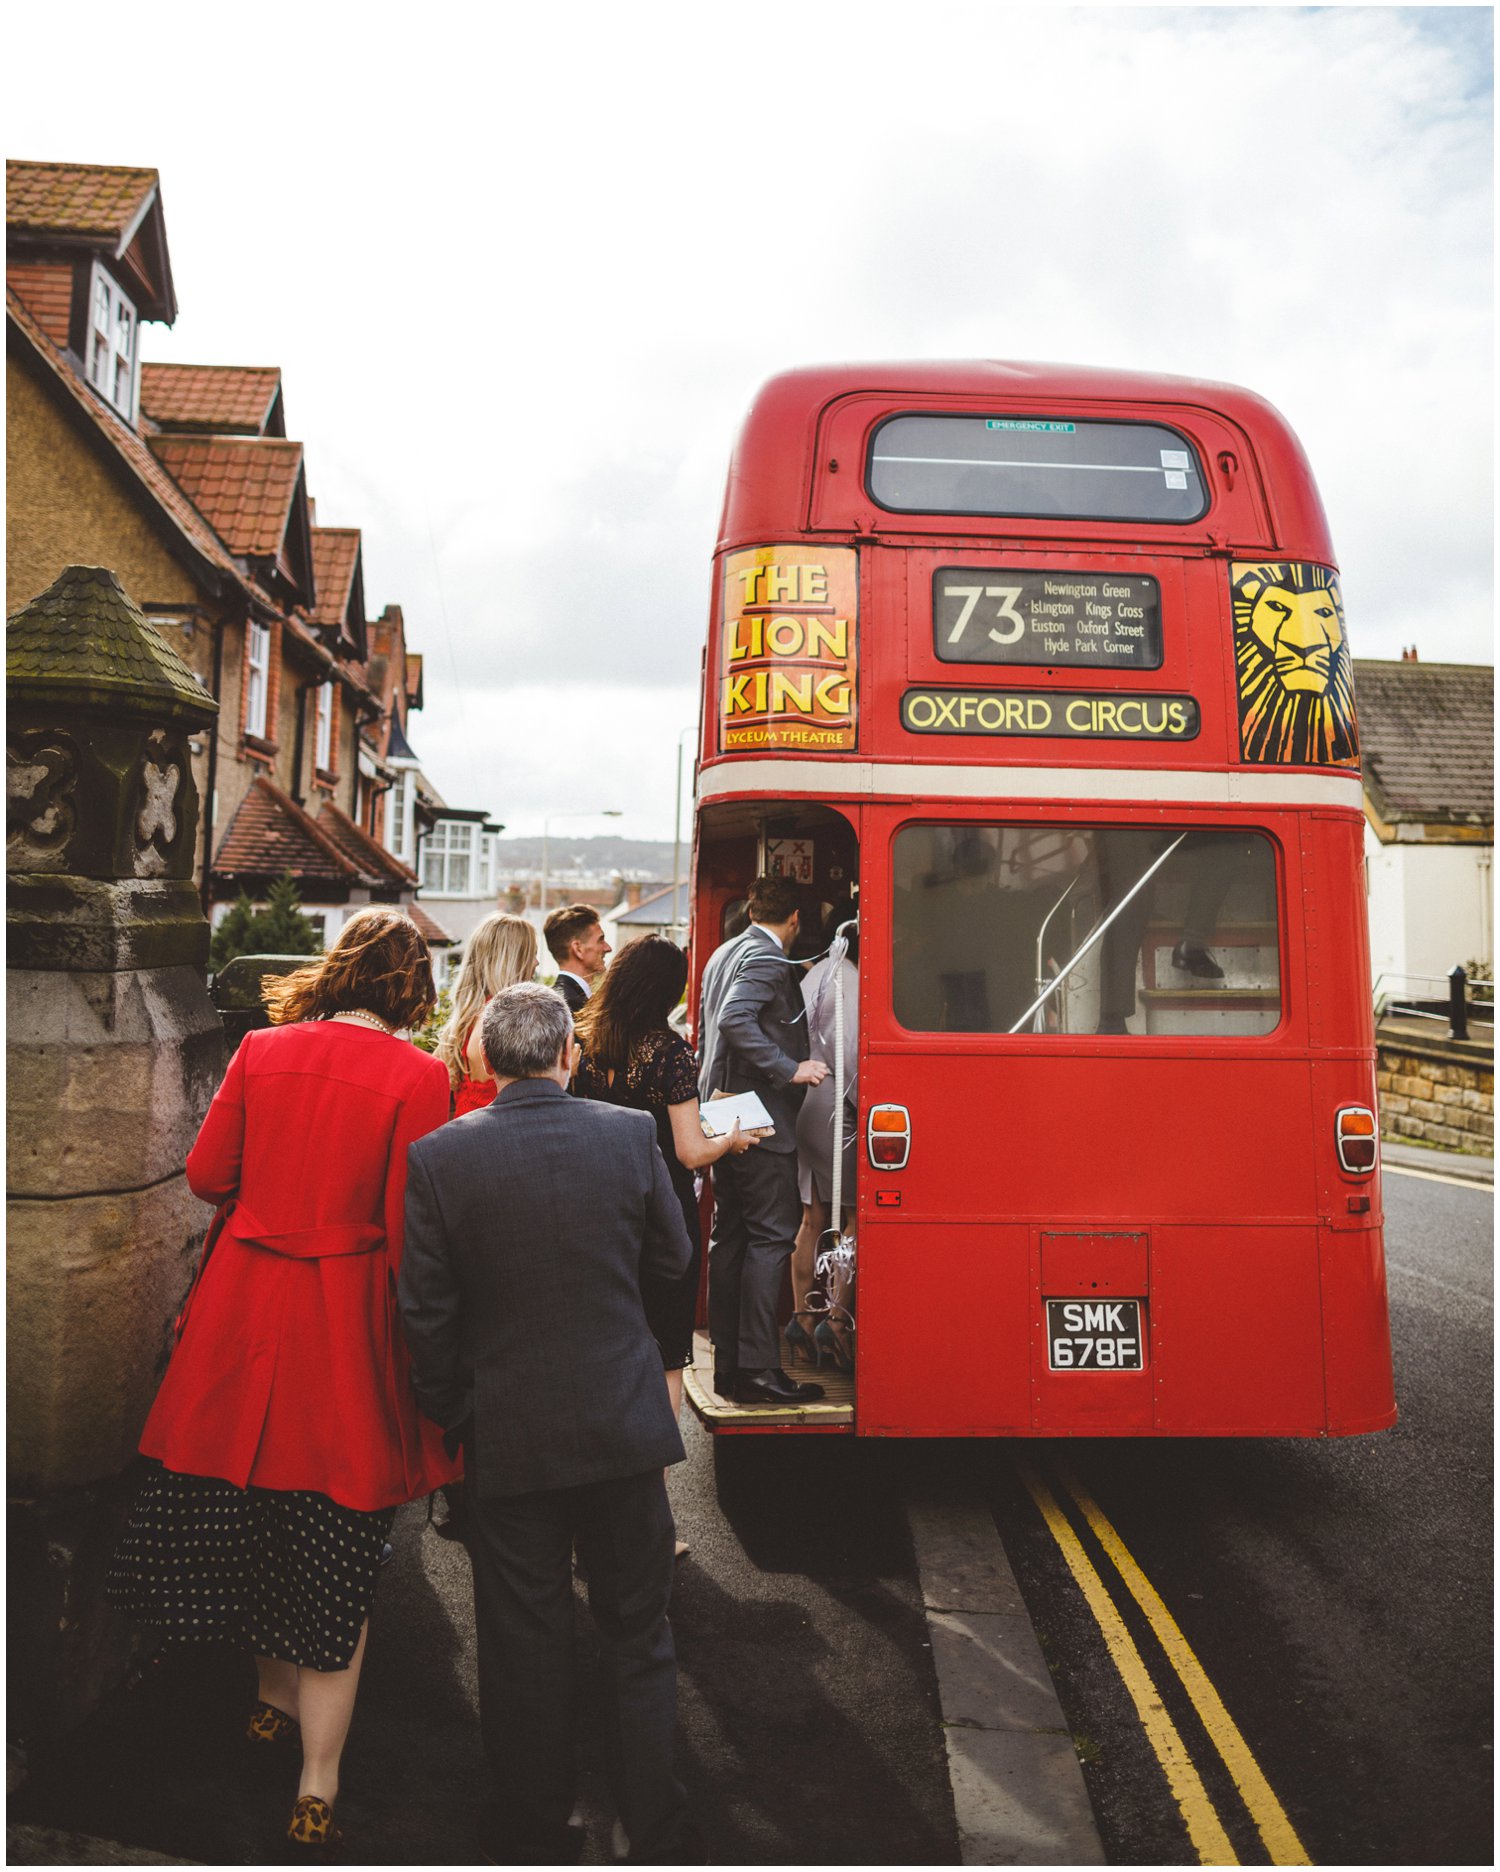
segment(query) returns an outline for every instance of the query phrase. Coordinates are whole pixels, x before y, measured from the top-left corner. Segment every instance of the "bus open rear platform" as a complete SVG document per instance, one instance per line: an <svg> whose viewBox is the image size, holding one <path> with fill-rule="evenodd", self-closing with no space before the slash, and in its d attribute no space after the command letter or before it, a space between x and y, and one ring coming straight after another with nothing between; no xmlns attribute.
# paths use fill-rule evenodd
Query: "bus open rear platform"
<svg viewBox="0 0 1500 1872"><path fill-rule="evenodd" d="M782 1367L800 1381L810 1378L823 1385L826 1397L818 1403L780 1408L738 1405L717 1395L712 1386L713 1369L712 1346L705 1331L694 1334L694 1361L684 1374L685 1391L695 1411L708 1429L716 1433L788 1432L852 1434L854 1427L854 1373L837 1370L829 1360L816 1372L794 1362L790 1348L782 1341Z"/></svg>

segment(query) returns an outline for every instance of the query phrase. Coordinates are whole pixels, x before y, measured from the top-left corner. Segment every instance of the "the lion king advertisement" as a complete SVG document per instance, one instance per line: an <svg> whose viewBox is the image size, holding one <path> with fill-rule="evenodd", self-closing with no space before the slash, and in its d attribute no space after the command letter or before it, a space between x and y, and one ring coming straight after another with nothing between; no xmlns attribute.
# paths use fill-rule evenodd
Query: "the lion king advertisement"
<svg viewBox="0 0 1500 1872"><path fill-rule="evenodd" d="M722 750L848 751L857 745L857 643L858 561L854 548L779 544L733 552L725 560L720 698L720 745Z"/></svg>
<svg viewBox="0 0 1500 1872"><path fill-rule="evenodd" d="M1309 562L1233 563L1230 569L1242 759L1255 763L1358 767L1359 751L1351 662L1338 577L1331 569Z"/></svg>

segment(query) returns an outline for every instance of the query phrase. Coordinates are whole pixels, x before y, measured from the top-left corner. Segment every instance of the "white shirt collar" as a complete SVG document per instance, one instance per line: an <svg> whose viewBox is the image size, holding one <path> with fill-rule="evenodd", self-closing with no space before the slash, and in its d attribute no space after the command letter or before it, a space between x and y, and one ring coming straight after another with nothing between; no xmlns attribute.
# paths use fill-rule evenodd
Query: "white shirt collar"
<svg viewBox="0 0 1500 1872"><path fill-rule="evenodd" d="M763 924L752 926L775 943L779 950L785 951L785 945L773 929Z"/></svg>
<svg viewBox="0 0 1500 1872"><path fill-rule="evenodd" d="M589 981L570 969L559 969L559 976L566 975L581 987L586 997L591 996L591 987Z"/></svg>

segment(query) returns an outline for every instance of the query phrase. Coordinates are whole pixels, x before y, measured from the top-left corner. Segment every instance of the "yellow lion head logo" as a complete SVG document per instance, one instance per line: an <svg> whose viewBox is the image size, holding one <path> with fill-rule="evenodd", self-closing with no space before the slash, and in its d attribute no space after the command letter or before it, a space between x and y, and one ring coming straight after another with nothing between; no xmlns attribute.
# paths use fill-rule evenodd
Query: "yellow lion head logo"
<svg viewBox="0 0 1500 1872"><path fill-rule="evenodd" d="M1242 754L1247 761L1355 766L1359 758L1350 658L1338 579L1330 569L1303 561L1232 565L1231 571Z"/></svg>
<svg viewBox="0 0 1500 1872"><path fill-rule="evenodd" d="M1336 587L1299 592L1279 584L1266 586L1253 598L1249 627L1272 660L1275 673L1286 690L1323 694L1327 691L1336 652L1344 640Z"/></svg>

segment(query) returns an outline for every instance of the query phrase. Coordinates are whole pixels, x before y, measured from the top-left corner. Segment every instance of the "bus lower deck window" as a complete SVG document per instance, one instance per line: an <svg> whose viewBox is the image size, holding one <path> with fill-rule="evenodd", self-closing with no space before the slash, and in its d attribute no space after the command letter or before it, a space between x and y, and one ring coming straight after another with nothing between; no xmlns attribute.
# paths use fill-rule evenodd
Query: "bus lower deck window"
<svg viewBox="0 0 1500 1872"><path fill-rule="evenodd" d="M1276 869L1272 844L1265 835L1243 830L961 823L909 826L897 834L892 928L894 1001L897 1020L910 1031L1058 1035L1260 1035L1274 1030L1281 1017Z"/></svg>

